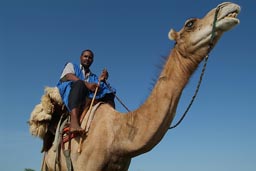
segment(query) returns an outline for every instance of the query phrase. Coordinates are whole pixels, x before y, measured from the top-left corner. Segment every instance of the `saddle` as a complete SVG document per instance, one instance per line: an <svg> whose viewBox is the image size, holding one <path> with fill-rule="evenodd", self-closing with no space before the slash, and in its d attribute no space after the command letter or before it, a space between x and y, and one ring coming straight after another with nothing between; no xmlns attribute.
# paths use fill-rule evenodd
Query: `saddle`
<svg viewBox="0 0 256 171"><path fill-rule="evenodd" d="M69 128L70 122L70 116L68 112L66 110L66 112L60 115L58 114L54 114L50 123L48 127L48 130L45 135L43 139L43 146L41 152L46 152L51 148L53 144L59 145L60 141L62 144L68 142L70 138L71 139L76 137L80 135L79 133L70 133L70 126ZM87 124L86 125L82 125L85 129L85 133L89 131L89 128L95 111L101 103L97 100L94 101L92 110L90 111L89 112L89 107L92 101L92 100L88 98L84 107L83 112L80 117L80 124L85 118L85 120ZM55 139L57 138L58 140Z"/></svg>

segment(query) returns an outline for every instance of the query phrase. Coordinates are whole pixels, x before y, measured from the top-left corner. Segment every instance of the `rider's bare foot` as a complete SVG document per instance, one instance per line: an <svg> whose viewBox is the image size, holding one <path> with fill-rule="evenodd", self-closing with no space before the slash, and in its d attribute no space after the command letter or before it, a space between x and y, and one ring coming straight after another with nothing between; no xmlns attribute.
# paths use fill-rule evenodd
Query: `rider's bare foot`
<svg viewBox="0 0 256 171"><path fill-rule="evenodd" d="M73 133L83 133L86 131L80 127L70 127L70 132Z"/></svg>

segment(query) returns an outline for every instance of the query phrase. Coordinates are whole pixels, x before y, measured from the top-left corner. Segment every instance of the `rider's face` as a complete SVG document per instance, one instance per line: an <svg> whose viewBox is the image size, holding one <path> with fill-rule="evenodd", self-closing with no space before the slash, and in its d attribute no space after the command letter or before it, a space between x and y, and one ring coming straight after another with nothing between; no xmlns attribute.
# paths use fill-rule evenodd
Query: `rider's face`
<svg viewBox="0 0 256 171"><path fill-rule="evenodd" d="M83 66L83 67L88 68L90 67L93 62L93 58L92 54L88 51L85 51L80 57L80 61Z"/></svg>

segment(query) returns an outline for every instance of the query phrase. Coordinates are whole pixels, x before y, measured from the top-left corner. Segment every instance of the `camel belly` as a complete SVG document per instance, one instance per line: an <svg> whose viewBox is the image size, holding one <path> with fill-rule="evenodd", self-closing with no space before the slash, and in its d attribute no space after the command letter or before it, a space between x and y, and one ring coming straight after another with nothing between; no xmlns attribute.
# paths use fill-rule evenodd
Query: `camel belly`
<svg viewBox="0 0 256 171"><path fill-rule="evenodd" d="M112 158L111 157L110 161L101 160L93 159L90 158L86 161L84 161L80 163L80 161L75 162L74 165L74 171L127 171L129 167L131 160L132 159L118 158L115 157L114 159Z"/></svg>
<svg viewBox="0 0 256 171"><path fill-rule="evenodd" d="M112 158L110 162L106 164L106 165L103 169L102 171L127 171L129 167L131 160L132 159L125 158L119 157L121 158L115 157L113 158Z"/></svg>
<svg viewBox="0 0 256 171"><path fill-rule="evenodd" d="M127 171L129 167L131 160L130 158L127 158L115 156L110 156L109 154L101 155L105 153L95 151L92 153L88 154L80 154L76 152L71 154L71 158L74 171ZM48 171L54 171L55 163L55 159L56 153L52 151L49 151L46 155L46 160L45 164L47 165L47 170L43 169L43 170ZM61 150L60 157L60 167L61 171L67 171L66 159Z"/></svg>

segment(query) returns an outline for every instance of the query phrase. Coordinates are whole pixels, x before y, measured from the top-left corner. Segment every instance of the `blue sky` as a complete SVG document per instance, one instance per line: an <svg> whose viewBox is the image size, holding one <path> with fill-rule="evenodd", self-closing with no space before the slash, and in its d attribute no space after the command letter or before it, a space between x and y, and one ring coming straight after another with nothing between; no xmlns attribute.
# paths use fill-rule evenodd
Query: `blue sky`
<svg viewBox="0 0 256 171"><path fill-rule="evenodd" d="M216 0L200 1L178 0L167 1L160 0L156 1L136 0L123 1L113 0L104 1L94 0L77 0L72 2L67 0L44 1L22 0L0 0L0 67L1 89L0 104L1 108L0 141L0 170L9 170L16 171L31 168L39 171L42 157L40 150L43 142L38 138L30 135L29 128L26 123L34 106L39 103L45 86L55 86L65 62L70 61L79 61L80 52L84 49L92 49L95 53L95 61L91 69L98 75L105 66L110 74L109 82L117 89L117 94L132 111L140 106L149 94L152 87L152 81L159 72L156 66L161 64L161 56L167 56L173 46L173 42L169 41L167 37L170 27L178 31L189 17L202 17L207 12L222 1ZM242 23L225 34L211 53L201 88L195 102L185 119L179 127L166 133L162 141L151 151L133 159L129 171L165 171L169 170L184 171L242 171L256 171L256 125L255 92L256 82L255 75L256 71L255 48L255 11L256 1L235 0L242 8L239 18ZM201 69L198 69L185 89L178 107L176 121L186 108L193 94ZM116 101L118 111L125 112L124 108Z"/></svg>

